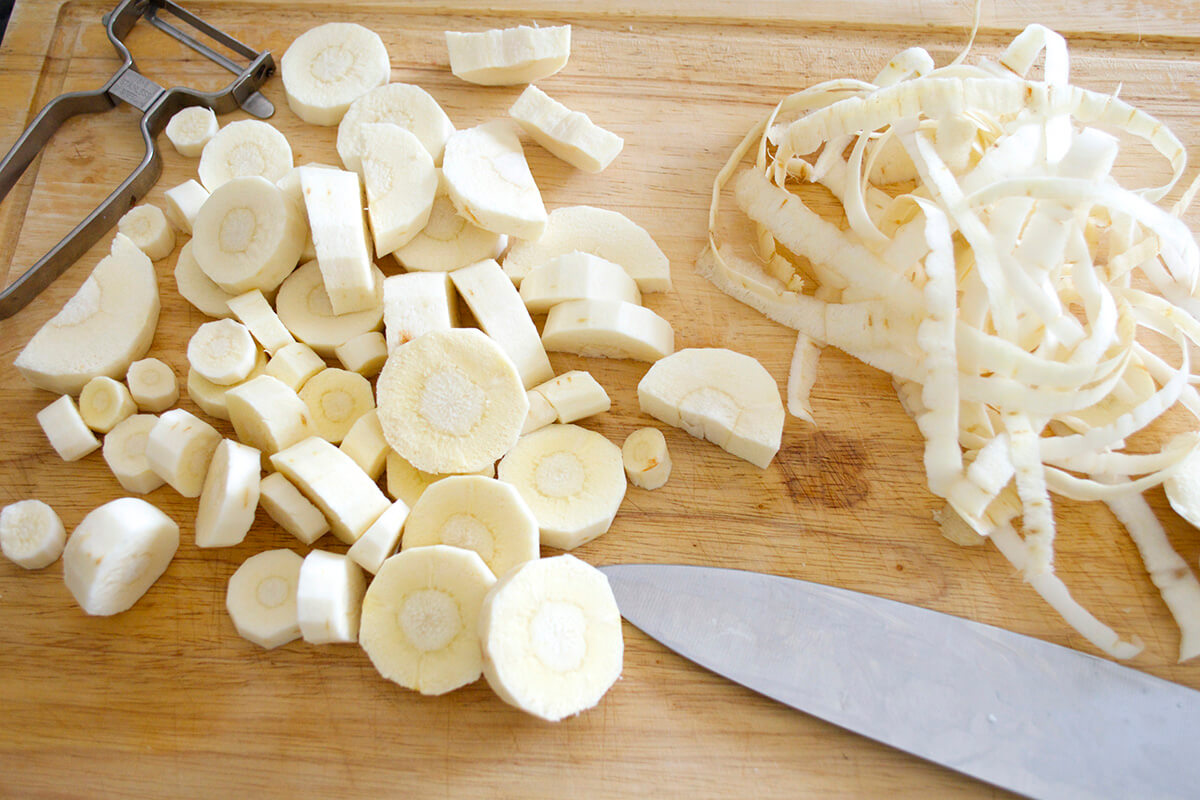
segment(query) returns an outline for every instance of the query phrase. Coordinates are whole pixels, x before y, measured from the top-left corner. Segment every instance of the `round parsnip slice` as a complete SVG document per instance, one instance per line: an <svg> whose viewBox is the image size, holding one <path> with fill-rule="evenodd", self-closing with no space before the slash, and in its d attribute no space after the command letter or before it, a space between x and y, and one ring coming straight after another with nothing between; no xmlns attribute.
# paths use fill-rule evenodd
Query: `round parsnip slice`
<svg viewBox="0 0 1200 800"><path fill-rule="evenodd" d="M336 22L323 24L308 30L295 39L282 56L280 70L289 107L303 120L313 125L330 126L337 125L353 102L371 89L387 82L391 69L387 50L378 34L358 24Z"/></svg>
<svg viewBox="0 0 1200 800"><path fill-rule="evenodd" d="M175 113L167 123L164 132L168 140L179 154L191 158L199 157L207 143L217 134L219 127L216 115L211 109L203 106L190 106Z"/></svg>
<svg viewBox="0 0 1200 800"><path fill-rule="evenodd" d="M565 25L548 27L522 26L478 32L464 32L446 31L446 42L452 73L466 81L482 85L512 85L536 81L554 74L565 66L569 58L571 42L571 26Z"/></svg>
<svg viewBox="0 0 1200 800"><path fill-rule="evenodd" d="M293 165L293 154L289 143L282 133L268 123L254 119L230 122L216 134L204 147L198 167L199 180L210 193L232 179L253 176L261 177L273 183L283 177Z"/></svg>
<svg viewBox="0 0 1200 800"><path fill-rule="evenodd" d="M103 458L124 490L136 494L147 494L166 482L151 468L145 452L150 432L158 421L154 414L135 414L119 423L105 435L102 450Z"/></svg>
<svg viewBox="0 0 1200 800"><path fill-rule="evenodd" d="M107 433L120 422L135 413L138 408L125 384L105 376L98 376L87 383L81 393L78 406L80 414L91 429L99 433Z"/></svg>
<svg viewBox="0 0 1200 800"><path fill-rule="evenodd" d="M433 473L463 473L479 471L502 456L517 440L528 410L528 401L519 373L511 360L497 344L479 330L459 328L429 332L393 350L378 379L376 389L379 420L388 444L417 469Z"/></svg>
<svg viewBox="0 0 1200 800"><path fill-rule="evenodd" d="M477 553L497 577L502 576L515 566L539 557L539 537L537 520L520 493L510 484L489 477L460 475L447 477L432 484L420 496L405 522L402 549L442 544L471 550Z"/></svg>
<svg viewBox="0 0 1200 800"><path fill-rule="evenodd" d="M214 191L199 212L194 226L192 254L203 272L224 291L237 295L256 289L268 293L275 289L296 266L305 241L305 225L294 206L286 200L275 184L261 177L235 177Z"/></svg>
<svg viewBox="0 0 1200 800"><path fill-rule="evenodd" d="M118 231L126 235L153 261L158 261L171 253L176 243L174 232L163 211L155 205L143 204L134 207L118 220Z"/></svg>
<svg viewBox="0 0 1200 800"><path fill-rule="evenodd" d="M622 455L625 471L629 482L640 488L651 490L659 488L665 484L669 477L672 465L664 435L657 428L645 427L633 431L625 440L622 446Z"/></svg>
<svg viewBox="0 0 1200 800"><path fill-rule="evenodd" d="M588 253L620 265L636 282L642 293L669 291L672 287L669 260L646 230L618 212L589 206L570 206L556 209L548 215L545 233L536 240L515 242L501 264L507 273L518 286L531 270L559 256L575 251Z"/></svg>
<svg viewBox="0 0 1200 800"><path fill-rule="evenodd" d="M0 549L6 558L26 569L40 569L50 565L61 556L66 542L66 533L60 518L51 506L40 500L27 499L5 506L0 512Z"/></svg>
<svg viewBox="0 0 1200 800"><path fill-rule="evenodd" d="M346 170L359 171L363 146L360 136L362 126L373 123L392 123L409 130L419 139L436 164L441 164L446 141L455 131L454 125L435 99L419 86L403 83L390 83L370 90L352 103L339 124L336 145L339 156Z"/></svg>
<svg viewBox="0 0 1200 800"><path fill-rule="evenodd" d="M393 258L407 271L436 271L449 272L481 260L499 258L508 244L508 237L476 226L458 213L447 193L443 172L438 170L439 185L427 224L412 240L392 253Z"/></svg>
<svg viewBox="0 0 1200 800"><path fill-rule="evenodd" d="M153 339L159 316L160 304L156 274L152 262L128 237L118 233L114 239L110 254L100 261L80 288L61 310L36 332L14 361L14 365L33 386L60 394L78 395L90 378L103 374L116 379L122 378L132 362L145 355Z"/></svg>
<svg viewBox="0 0 1200 800"><path fill-rule="evenodd" d="M447 140L443 168L448 193L459 213L478 226L497 233L512 235L524 239L538 239L546 228L547 215L539 190L527 164L520 140L511 124L504 120L497 120L455 133Z"/></svg>
<svg viewBox="0 0 1200 800"><path fill-rule="evenodd" d="M229 580L226 596L226 608L239 634L245 639L266 649L271 649L300 638L296 597L299 575L303 559L291 550L279 549L255 554L242 563Z"/></svg>
<svg viewBox="0 0 1200 800"><path fill-rule="evenodd" d="M362 146L361 169L367 197L368 217L377 255L388 255L413 239L428 222L439 182L438 175L432 158L416 136L400 126L384 123L372 123L360 127L360 139Z"/></svg>
<svg viewBox="0 0 1200 800"><path fill-rule="evenodd" d="M681 428L697 438L707 439L733 454L763 468L769 464L780 446L785 414L778 387L774 379L758 361L751 357L724 348L689 348L659 360L647 372L637 387L641 410L670 425Z"/></svg>
<svg viewBox="0 0 1200 800"><path fill-rule="evenodd" d="M426 695L439 695L476 681L482 673L482 658L477 627L478 614L488 591L496 579L476 552L443 545L413 548L386 559L364 596L359 641L382 677Z"/></svg>
<svg viewBox="0 0 1200 800"><path fill-rule="evenodd" d="M479 629L484 661L483 670L489 686L506 702L541 719L556 721L595 706L620 675L623 661L622 619L605 574L577 558L565 555L532 561L509 573L489 591L480 614Z"/></svg>
<svg viewBox="0 0 1200 800"><path fill-rule="evenodd" d="M537 518L542 544L565 550L572 549L596 538L609 529L625 495L626 481L620 449L600 434L575 425L551 424L522 437L500 462L497 469L497 478L515 486Z"/></svg>
<svg viewBox="0 0 1200 800"><path fill-rule="evenodd" d="M126 375L126 380L131 396L139 410L157 413L168 409L175 404L179 397L178 381L174 371L169 365L157 358L145 358L131 364Z"/></svg>
<svg viewBox="0 0 1200 800"><path fill-rule="evenodd" d="M190 367L207 380L218 385L231 386L247 379L257 363L259 351L248 329L241 323L231 319L221 319L201 325L188 341L187 356Z"/></svg>
<svg viewBox="0 0 1200 800"><path fill-rule="evenodd" d="M276 300L276 312L286 327L295 337L321 356L331 357L335 355L335 348L360 334L381 329L383 323L384 307L382 296L378 306L346 314L335 315L323 282L320 270L316 261L310 261L297 269L282 282ZM373 266L374 278L382 285L384 281L383 272Z"/></svg>

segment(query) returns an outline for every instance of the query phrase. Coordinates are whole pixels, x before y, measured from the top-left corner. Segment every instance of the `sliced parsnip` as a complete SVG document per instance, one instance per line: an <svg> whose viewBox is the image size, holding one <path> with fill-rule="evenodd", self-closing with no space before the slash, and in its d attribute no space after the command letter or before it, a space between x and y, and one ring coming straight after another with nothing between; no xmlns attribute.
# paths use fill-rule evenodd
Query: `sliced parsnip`
<svg viewBox="0 0 1200 800"><path fill-rule="evenodd" d="M459 214L474 224L495 233L510 235L525 239L538 239L546 227L547 215L540 193L528 165L518 136L507 121L497 120L454 133L447 141L442 169L448 194Z"/></svg>

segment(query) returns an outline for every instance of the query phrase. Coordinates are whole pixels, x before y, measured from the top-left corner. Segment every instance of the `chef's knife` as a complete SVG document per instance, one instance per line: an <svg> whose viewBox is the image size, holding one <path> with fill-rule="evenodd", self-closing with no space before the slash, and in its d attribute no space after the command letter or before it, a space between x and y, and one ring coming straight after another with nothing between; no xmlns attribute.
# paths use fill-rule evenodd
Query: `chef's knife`
<svg viewBox="0 0 1200 800"><path fill-rule="evenodd" d="M637 628L694 662L776 700L850 730L1011 791L1037 798L1179 798L1200 796L1200 693L1103 659L984 624L856 592L783 577L729 569L661 564L603 566L623 616Z"/></svg>

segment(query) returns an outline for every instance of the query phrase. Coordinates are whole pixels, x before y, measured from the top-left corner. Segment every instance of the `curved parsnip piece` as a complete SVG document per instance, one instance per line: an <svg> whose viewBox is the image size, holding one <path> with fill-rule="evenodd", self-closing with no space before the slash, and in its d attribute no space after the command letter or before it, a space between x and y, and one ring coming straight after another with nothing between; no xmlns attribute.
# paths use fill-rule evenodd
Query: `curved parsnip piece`
<svg viewBox="0 0 1200 800"><path fill-rule="evenodd" d="M400 126L383 123L361 125L360 140L362 144L361 170L367 198L368 217L377 255L389 254L410 241L424 228L429 219L439 182L438 174L432 158L416 136Z"/></svg>
<svg viewBox="0 0 1200 800"><path fill-rule="evenodd" d="M759 362L751 357L723 348L689 348L663 358L649 369L637 387L641 410L666 423L683 429L693 436L711 441L729 452L765 469L779 449L784 421L784 410L778 387L774 379Z"/></svg>
<svg viewBox="0 0 1200 800"><path fill-rule="evenodd" d="M543 328L542 341L547 351L573 353L587 357L602 357L653 362L674 352L674 332L669 322L648 308L621 301L601 300L577 300L558 304L551 308Z"/></svg>
<svg viewBox="0 0 1200 800"><path fill-rule="evenodd" d="M586 172L599 173L613 161L623 148L624 139L593 123L587 115L570 109L533 85L529 85L510 109L509 114L544 148L562 160Z"/></svg>
<svg viewBox="0 0 1200 800"><path fill-rule="evenodd" d="M538 188L527 163L518 135L507 121L497 120L455 133L447 141L442 170L448 193L458 213L481 228L526 239L536 239L541 236L547 221L547 214Z"/></svg>
<svg viewBox="0 0 1200 800"><path fill-rule="evenodd" d="M61 394L77 395L91 378L101 375L121 379L132 362L145 355L153 339L159 316L160 304L156 274L152 262L131 240L118 232L113 242L111 253L100 261L76 293L61 310L38 330L16 358L14 365L29 382L42 389Z"/></svg>
<svg viewBox="0 0 1200 800"><path fill-rule="evenodd" d="M525 26L476 32L459 32L449 31L445 33L452 74L466 81L482 85L512 85L532 82L549 76L560 70L569 60L571 41L571 26L566 25L540 28Z"/></svg>
<svg viewBox="0 0 1200 800"><path fill-rule="evenodd" d="M446 141L455 130L454 125L438 103L428 92L416 85L403 83L391 83L371 90L352 103L338 126L336 145L339 156L345 168L356 172L360 170L363 145L360 137L362 126L373 123L391 123L407 129L419 139L436 164L441 164Z"/></svg>
<svg viewBox="0 0 1200 800"><path fill-rule="evenodd" d="M499 258L507 246L509 237L478 227L459 214L448 194L443 173L438 170L439 184L427 224L412 240L392 253L393 258L408 271L451 271L488 258Z"/></svg>
<svg viewBox="0 0 1200 800"><path fill-rule="evenodd" d="M620 265L635 280L642 293L670 291L672 284L668 259L646 230L618 212L589 206L569 206L556 209L549 214L544 234L536 240L515 242L502 262L505 272L518 286L530 271L559 256L576 251L587 253Z"/></svg>
<svg viewBox="0 0 1200 800"><path fill-rule="evenodd" d="M353 544L390 504L386 497L371 478L347 455L328 442L313 436L271 456L271 464L287 478L321 509L329 521L335 535L348 544Z"/></svg>

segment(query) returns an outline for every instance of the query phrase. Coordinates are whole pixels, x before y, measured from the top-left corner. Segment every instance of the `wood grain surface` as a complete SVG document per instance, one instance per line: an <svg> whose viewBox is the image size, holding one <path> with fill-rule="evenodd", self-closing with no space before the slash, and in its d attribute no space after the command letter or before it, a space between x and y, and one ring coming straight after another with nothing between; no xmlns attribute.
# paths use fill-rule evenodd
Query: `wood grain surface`
<svg viewBox="0 0 1200 800"><path fill-rule="evenodd" d="M0 796L99 797L541 797L995 797L1004 793L776 704L693 666L627 626L624 676L595 710L557 725L542 723L499 702L483 681L439 698L421 697L381 679L359 647L291 644L268 653L237 637L223 606L226 580L246 556L273 547L305 549L262 514L242 546L202 551L193 546L194 503L163 487L147 497L180 523L184 540L168 571L132 610L112 618L85 617L62 584L60 563L34 573L0 562ZM704 241L710 183L731 148L777 99L798 88L842 74L869 79L894 52L921 43L943 64L965 44L971 13L969 3L890 0L783 2L561 2L522 0L467 5L391 0L352 3L194 0L186 5L239 39L280 56L295 36L320 21L349 20L378 30L391 53L394 80L419 84L433 94L459 128L503 116L521 87L476 88L450 75L442 33L535 22L573 24L573 53L567 68L538 85L626 139L623 154L599 176L574 171L531 143L526 151L548 207L585 203L619 210L647 228L670 258L676 290L646 300L675 326L678 347L724 345L752 354L784 385L794 335L715 291L691 270ZM899 407L887 376L828 350L812 397L816 427L789 418L776 462L763 471L674 429L665 430L676 467L667 486L653 493L631 488L611 532L575 552L593 564L663 560L768 571L867 592L1005 627L1088 652L1094 651L1042 603L993 548L958 548L941 538L931 516L940 504L925 489L918 432ZM1041 21L1069 33L1076 83L1120 96L1166 120L1194 155L1200 154L1200 23L1184 0L1024 3L986 2L977 52L993 55L1028 22ZM66 124L0 208L0 272L14 278L125 176L140 158L135 111L120 109ZM74 291L108 247L107 237L30 307L0 325L0 505L35 496L53 504L70 531L91 508L123 494L98 453L70 465L54 456L33 416L54 397L27 385L10 364L29 337ZM1103 507L1061 502L1058 570L1077 598L1124 635L1140 635L1147 647L1130 665L1200 689L1200 664L1177 664L1178 634L1128 538ZM99 86L117 65L99 20L109 2L21 1L0 52L0 143L7 146L46 101L62 92ZM646 365L551 355L556 370L587 368L610 392L613 410L583 423L617 441L651 420L638 411L635 387ZM128 41L144 74L163 83L217 88L226 76L155 31L136 29ZM185 373L184 344L204 318L174 293L174 254L157 264L164 310L151 353ZM272 122L291 139L297 161L335 162L334 129L305 126L288 110L277 78L264 91L279 109ZM1200 533L1172 516L1160 489L1149 494L1177 550L1194 566L1200 553ZM148 201L195 174L196 162L177 156L163 140L164 172ZM1150 157L1134 152L1126 170L1146 171ZM328 536L318 546L345 551Z"/></svg>

